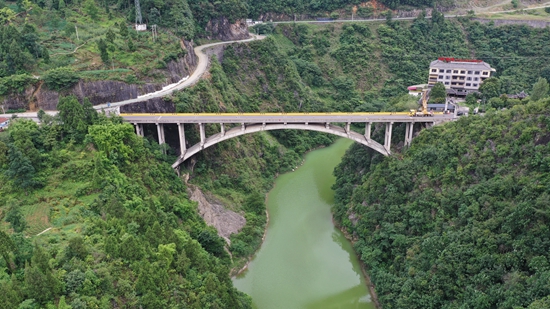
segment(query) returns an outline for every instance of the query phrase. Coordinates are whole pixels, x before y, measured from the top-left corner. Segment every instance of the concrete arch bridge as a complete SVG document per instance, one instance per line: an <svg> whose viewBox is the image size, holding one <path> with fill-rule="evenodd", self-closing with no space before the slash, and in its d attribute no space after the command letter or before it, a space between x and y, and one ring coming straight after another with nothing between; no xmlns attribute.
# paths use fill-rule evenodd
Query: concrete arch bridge
<svg viewBox="0 0 550 309"><path fill-rule="evenodd" d="M177 124L179 136L181 156L171 167L176 168L186 160L197 153L206 148L221 142L241 135L264 131L286 129L317 131L351 139L373 149L386 156L390 155L390 148L392 136L393 123L406 123L405 145L410 145L413 137L414 123L425 123L428 127L438 123L454 120L454 115L436 113L431 117L412 117L406 112L379 112L377 113L185 113L163 114L120 114L126 121L135 125L137 134L143 137L143 124L156 124L159 144L165 143L164 130L164 124ZM200 133L200 142L188 148L186 146L184 124L198 124ZM371 128L373 123L385 123L385 140L383 145L371 139ZM205 124L220 124L221 129L219 133L206 137ZM365 123L365 134L359 133L351 130L351 123ZM239 124L226 130L226 124ZM345 124L340 126L334 124Z"/></svg>

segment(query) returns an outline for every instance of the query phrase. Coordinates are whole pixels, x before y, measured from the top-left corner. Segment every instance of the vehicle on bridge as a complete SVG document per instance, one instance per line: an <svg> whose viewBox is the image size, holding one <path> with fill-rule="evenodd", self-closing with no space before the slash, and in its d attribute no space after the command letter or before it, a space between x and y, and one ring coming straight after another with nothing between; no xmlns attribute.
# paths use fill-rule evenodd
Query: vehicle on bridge
<svg viewBox="0 0 550 309"><path fill-rule="evenodd" d="M427 105L429 89L425 89L427 90L423 90L421 101L421 107L417 110L411 109L409 113L409 116L414 117L433 117L434 115L433 111L428 111Z"/></svg>

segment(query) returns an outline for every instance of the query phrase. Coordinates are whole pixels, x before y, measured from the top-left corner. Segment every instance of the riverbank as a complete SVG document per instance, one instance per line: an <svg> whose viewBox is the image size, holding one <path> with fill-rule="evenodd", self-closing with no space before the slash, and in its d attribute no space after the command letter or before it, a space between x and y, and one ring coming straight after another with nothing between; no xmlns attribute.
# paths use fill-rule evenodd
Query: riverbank
<svg viewBox="0 0 550 309"><path fill-rule="evenodd" d="M260 250L238 271L239 275L233 277L235 287L251 296L258 308L264 309L275 308L359 308L372 309L377 307L371 302L370 290L356 254L347 240L334 226L332 222L331 206L333 202L333 193L330 188L334 182L333 170L352 141L341 139L329 147L307 154L306 159L294 173L286 173L278 177L266 200L269 218Z"/></svg>
<svg viewBox="0 0 550 309"><path fill-rule="evenodd" d="M367 265L363 262L358 254L354 251L359 261L363 275L371 296L376 309L383 309L379 301L378 296L375 289L375 285L373 284L367 269ZM356 240L336 221L335 222L334 217L332 221L336 229L338 229L352 245L355 249Z"/></svg>

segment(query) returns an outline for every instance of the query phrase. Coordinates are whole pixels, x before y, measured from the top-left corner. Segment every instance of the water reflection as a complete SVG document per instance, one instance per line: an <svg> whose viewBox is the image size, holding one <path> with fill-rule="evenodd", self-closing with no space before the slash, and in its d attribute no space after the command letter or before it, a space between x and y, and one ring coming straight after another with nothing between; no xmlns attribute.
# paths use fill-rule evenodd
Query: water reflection
<svg viewBox="0 0 550 309"><path fill-rule="evenodd" d="M334 294L310 303L306 305L305 309L360 309L371 308L369 295L364 295L364 286L361 284L356 286L338 293Z"/></svg>

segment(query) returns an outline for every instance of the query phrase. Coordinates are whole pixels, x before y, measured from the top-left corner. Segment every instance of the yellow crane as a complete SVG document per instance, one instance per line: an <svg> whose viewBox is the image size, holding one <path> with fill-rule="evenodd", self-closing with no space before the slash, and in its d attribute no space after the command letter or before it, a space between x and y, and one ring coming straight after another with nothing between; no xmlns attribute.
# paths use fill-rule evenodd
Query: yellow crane
<svg viewBox="0 0 550 309"><path fill-rule="evenodd" d="M433 117L433 112L428 111L427 104L428 99L429 89L425 89L422 93L421 104L422 104L421 108L419 108L418 112L417 110L411 109L409 113L409 116L414 117Z"/></svg>

